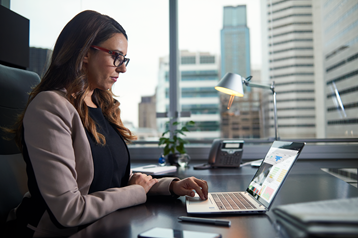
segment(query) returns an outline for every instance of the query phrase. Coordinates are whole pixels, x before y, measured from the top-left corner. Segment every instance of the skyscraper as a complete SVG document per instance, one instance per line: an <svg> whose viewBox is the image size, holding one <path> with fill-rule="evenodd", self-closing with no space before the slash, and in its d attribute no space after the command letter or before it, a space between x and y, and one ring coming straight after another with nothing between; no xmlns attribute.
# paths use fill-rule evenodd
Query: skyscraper
<svg viewBox="0 0 358 239"><path fill-rule="evenodd" d="M262 26L263 54L267 54L263 58L262 69L263 73L262 80L267 79L270 83L274 81L276 86L277 98L277 108L279 135L282 138L312 138L316 137L316 125L315 116L316 112L315 99L315 72L314 63L312 5L312 0L289 1L285 0L262 0ZM274 134L273 106L271 98L269 106L271 108L269 117L270 135Z"/></svg>
<svg viewBox="0 0 358 239"><path fill-rule="evenodd" d="M321 50L322 70L321 78L322 77L320 88L323 89L321 109L325 110L322 112L321 137L331 137L335 138L342 137L357 137L358 131L358 28L358 2L346 0L342 1L334 1L324 0L319 2L314 1L313 6L318 10L316 19L321 21L316 24L314 30L316 32L315 37L319 38L315 47L321 47L314 52L318 54Z"/></svg>
<svg viewBox="0 0 358 239"><path fill-rule="evenodd" d="M247 26L246 5L240 5L238 6L225 6L223 10L223 27L221 31L221 76L222 78L227 72L239 74L243 77L251 76L250 47L250 38L249 29ZM230 95L220 94L221 128L221 137L226 138L259 138L263 136L262 131L262 108L262 101L261 92L256 90L251 90L245 87L245 96L242 98L235 97L234 101L230 110L227 109ZM256 81L260 79L255 73L255 79Z"/></svg>
<svg viewBox="0 0 358 239"><path fill-rule="evenodd" d="M235 73L245 77L251 75L250 58L250 38L249 29L247 26L246 9L246 5L240 5L236 6L224 6L223 23L223 27L221 31L221 78L228 72Z"/></svg>

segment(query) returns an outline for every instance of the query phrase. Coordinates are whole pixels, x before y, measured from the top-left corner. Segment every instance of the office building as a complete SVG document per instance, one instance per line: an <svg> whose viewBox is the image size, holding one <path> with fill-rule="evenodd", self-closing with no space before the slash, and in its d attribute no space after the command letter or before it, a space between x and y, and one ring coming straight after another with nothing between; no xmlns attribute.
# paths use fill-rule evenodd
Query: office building
<svg viewBox="0 0 358 239"><path fill-rule="evenodd" d="M255 94L249 94L248 97L242 98L235 97L235 99L230 110L224 109L221 115L221 138L260 138L263 134L261 124L262 126L261 111L262 113L261 104L262 100L260 92ZM230 96L223 94L219 96L223 107L227 106Z"/></svg>
<svg viewBox="0 0 358 239"><path fill-rule="evenodd" d="M251 74L250 59L250 38L249 29L247 26L246 9L246 5L240 5L236 6L224 6L223 23L223 27L221 31L221 78L228 72L235 73L244 76L248 76Z"/></svg>
<svg viewBox="0 0 358 239"><path fill-rule="evenodd" d="M27 70L36 72L41 78L45 73L49 66L50 60L52 54L52 50L48 49L32 47L30 47L29 57L29 66Z"/></svg>
<svg viewBox="0 0 358 239"><path fill-rule="evenodd" d="M312 0L289 1L285 0L261 0L262 18L262 34L263 48L262 81L268 83L275 82L275 87L277 94L277 107L279 134L281 138L316 138L316 122L315 117L316 113L315 98L315 78L313 36ZM272 97L268 98L270 110L269 123L270 135L274 135L274 119Z"/></svg>
<svg viewBox="0 0 358 239"><path fill-rule="evenodd" d="M155 95L153 96L143 96L141 97L141 101L138 105L138 116L139 128L146 128L157 129L156 120L156 97Z"/></svg>
<svg viewBox="0 0 358 239"><path fill-rule="evenodd" d="M317 45L321 46L323 65L322 63L323 73L320 87L324 89L322 109L324 109L322 121L326 122L320 127L325 127L325 134L321 133L321 137L335 138L344 137L357 137L358 131L358 102L357 98L358 92L358 2L346 0L344 1L329 1L325 0L314 3L317 9L321 10L317 17L321 17L321 22L318 23L314 29L321 38Z"/></svg>
<svg viewBox="0 0 358 239"><path fill-rule="evenodd" d="M180 93L180 107L182 112L191 112L191 116L186 118L180 118L181 123L192 120L197 124L193 126L187 134L187 138L204 139L212 139L220 137L220 128L219 93L214 88L218 82L219 68L218 56L205 52L198 52L180 51L180 65L179 67L181 78L179 85ZM157 112L168 112L169 104L169 70L168 65L169 59L167 55L166 57L161 57L160 61L157 91ZM165 123L169 118L157 118L158 131L163 132L165 129Z"/></svg>
<svg viewBox="0 0 358 239"><path fill-rule="evenodd" d="M222 77L229 72L238 74L244 77L251 75L250 48L250 40L249 29L247 26L246 9L246 5L240 5L238 6L225 6L223 10L223 27L221 31L221 77ZM230 95L220 94L221 132L221 137L226 138L260 138L262 134L260 125L262 124L261 101L261 91L254 91L250 88L246 88L245 96L242 98L235 97L233 104L228 111L227 107ZM255 73L254 79L256 81L260 80L260 74Z"/></svg>

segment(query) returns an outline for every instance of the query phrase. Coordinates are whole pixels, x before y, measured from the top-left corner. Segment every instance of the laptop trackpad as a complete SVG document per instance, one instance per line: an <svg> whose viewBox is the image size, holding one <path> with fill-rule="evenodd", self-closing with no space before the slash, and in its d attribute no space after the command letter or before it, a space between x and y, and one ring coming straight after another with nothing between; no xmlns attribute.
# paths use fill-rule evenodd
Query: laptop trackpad
<svg viewBox="0 0 358 239"><path fill-rule="evenodd" d="M189 205L202 206L210 206L212 205L212 201L210 197L209 198L208 200L202 200L197 193L194 197L191 197L187 196L186 199L188 201Z"/></svg>

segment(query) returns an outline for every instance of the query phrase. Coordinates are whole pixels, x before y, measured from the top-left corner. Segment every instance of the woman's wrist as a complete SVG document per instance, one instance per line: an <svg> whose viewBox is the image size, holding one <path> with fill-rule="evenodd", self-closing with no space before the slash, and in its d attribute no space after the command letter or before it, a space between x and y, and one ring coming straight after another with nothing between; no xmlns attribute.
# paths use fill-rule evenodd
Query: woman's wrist
<svg viewBox="0 0 358 239"><path fill-rule="evenodd" d="M173 195L177 196L174 191L174 184L175 184L180 180L178 179L174 179L171 183L169 189L169 190L171 194L172 195Z"/></svg>

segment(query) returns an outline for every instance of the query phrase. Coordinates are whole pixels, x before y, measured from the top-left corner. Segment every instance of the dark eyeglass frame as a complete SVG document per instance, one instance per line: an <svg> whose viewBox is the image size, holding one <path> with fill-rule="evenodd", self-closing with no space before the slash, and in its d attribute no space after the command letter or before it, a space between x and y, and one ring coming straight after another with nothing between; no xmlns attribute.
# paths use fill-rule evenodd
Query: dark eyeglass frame
<svg viewBox="0 0 358 239"><path fill-rule="evenodd" d="M126 67L127 66L130 60L131 59L127 58L121 53L106 49L106 48L101 47L93 45L91 45L91 48L94 49L109 53L110 54L115 57L114 58L113 65L116 67L118 67L121 66L124 62ZM123 61L121 62L117 65L115 64L120 55L123 56Z"/></svg>

